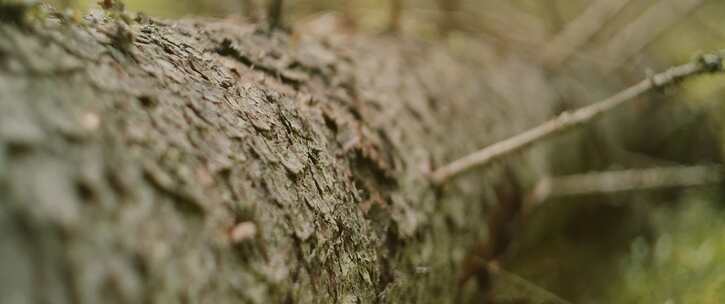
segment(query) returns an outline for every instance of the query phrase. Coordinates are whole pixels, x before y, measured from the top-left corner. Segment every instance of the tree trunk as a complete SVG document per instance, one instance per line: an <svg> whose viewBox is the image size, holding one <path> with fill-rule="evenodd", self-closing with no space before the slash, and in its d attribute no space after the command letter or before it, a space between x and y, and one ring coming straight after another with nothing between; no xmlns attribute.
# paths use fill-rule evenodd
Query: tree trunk
<svg viewBox="0 0 725 304"><path fill-rule="evenodd" d="M539 69L517 59L489 52L487 65L466 62L433 45L401 41L391 37L365 37L308 30L299 34L268 33L261 27L206 20L167 22L145 19L130 25L94 15L87 17L86 26L51 20L23 27L0 23L0 303L448 303L479 298L475 285L457 286L467 253L486 235L485 211L495 203L494 187L505 177L497 167L472 173L436 190L425 175L437 166L546 120L557 106ZM536 149L509 162L519 182L527 184L547 167L546 149Z"/></svg>

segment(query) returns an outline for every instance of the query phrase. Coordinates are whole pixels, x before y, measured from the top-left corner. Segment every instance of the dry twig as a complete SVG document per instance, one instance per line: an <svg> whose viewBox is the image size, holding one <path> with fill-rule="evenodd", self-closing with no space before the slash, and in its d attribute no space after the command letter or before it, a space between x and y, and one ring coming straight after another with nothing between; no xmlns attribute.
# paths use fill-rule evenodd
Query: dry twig
<svg viewBox="0 0 725 304"><path fill-rule="evenodd" d="M497 160L522 150L536 143L563 132L591 122L603 114L612 110L652 89L662 87L692 76L707 73L723 72L722 57L725 52L721 52L700 56L697 60L683 65L672 67L665 71L642 81L606 99L571 112L563 112L557 117L527 131L494 144L457 160L434 171L430 176L433 183L437 185L442 185L450 179L474 168L485 166Z"/></svg>

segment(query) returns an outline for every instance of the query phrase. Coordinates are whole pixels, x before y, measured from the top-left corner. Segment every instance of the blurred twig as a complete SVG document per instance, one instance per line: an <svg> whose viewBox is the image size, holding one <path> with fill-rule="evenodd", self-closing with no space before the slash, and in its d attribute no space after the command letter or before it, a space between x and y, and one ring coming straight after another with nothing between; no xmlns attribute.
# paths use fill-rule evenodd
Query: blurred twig
<svg viewBox="0 0 725 304"><path fill-rule="evenodd" d="M283 12L284 0L271 0L269 4L267 12L268 16L268 20L270 31L277 29L283 28Z"/></svg>
<svg viewBox="0 0 725 304"><path fill-rule="evenodd" d="M256 22L258 21L258 17L257 12L258 14L256 3L252 0L241 0L242 10L243 10L243 14L247 19L248 21L252 22Z"/></svg>
<svg viewBox="0 0 725 304"><path fill-rule="evenodd" d="M638 53L663 33L703 4L706 0L666 0L664 1L658 1L637 19L624 28L620 33L605 43L606 47L595 52L593 58L602 58L601 62L606 65L602 67L606 73L617 68Z"/></svg>
<svg viewBox="0 0 725 304"><path fill-rule="evenodd" d="M494 1L495 7L486 8L471 14L472 19L464 21L473 25L477 31L481 31L511 45L511 49L532 49L540 48L549 37L544 22L537 16L524 12L508 1Z"/></svg>
<svg viewBox="0 0 725 304"><path fill-rule="evenodd" d="M390 0L390 10L388 24L387 32L392 33L399 33L401 28L401 21L403 9L403 5L402 0Z"/></svg>
<svg viewBox="0 0 725 304"><path fill-rule="evenodd" d="M449 34L454 30L458 28L458 21L456 17L456 13L460 8L460 0L438 0L437 3L442 15L438 23L438 29L440 34L445 37Z"/></svg>
<svg viewBox="0 0 725 304"><path fill-rule="evenodd" d="M586 43L599 31L603 28L606 23L626 6L632 0L598 0L592 4L574 20L567 24L565 28L549 43L545 46L542 57L543 64L548 67L557 67L567 60L572 54L576 52Z"/></svg>
<svg viewBox="0 0 725 304"><path fill-rule="evenodd" d="M689 77L705 73L723 72L722 57L725 51L704 55L692 62L670 68L664 72L652 76L606 99L571 112L564 112L557 117L520 134L496 143L457 160L434 171L431 175L432 182L437 185L443 184L452 178L472 169L488 165L497 160L522 150L534 144L571 129L591 122L603 114L608 112L654 88L659 88Z"/></svg>
<svg viewBox="0 0 725 304"><path fill-rule="evenodd" d="M722 182L724 177L721 166L713 165L712 166L670 167L660 167L656 168L601 172L545 178L538 182L531 194L529 203L534 204L540 203L551 197L576 195L609 193L638 190L646 190L659 188L700 186Z"/></svg>

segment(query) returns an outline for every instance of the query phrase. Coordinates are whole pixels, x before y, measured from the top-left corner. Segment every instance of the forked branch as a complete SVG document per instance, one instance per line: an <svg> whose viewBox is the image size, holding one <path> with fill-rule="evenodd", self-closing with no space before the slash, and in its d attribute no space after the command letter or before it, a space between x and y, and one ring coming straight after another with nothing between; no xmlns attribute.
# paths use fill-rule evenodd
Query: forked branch
<svg viewBox="0 0 725 304"><path fill-rule="evenodd" d="M503 140L459 159L432 172L431 179L435 185L442 185L452 178L472 169L489 165L495 161L531 146L536 143L581 125L587 124L604 114L633 99L655 88L659 88L693 76L708 73L723 72L722 58L725 51L699 56L697 60L683 65L672 67L665 71L642 81L608 98L572 112L564 112L555 118L515 136Z"/></svg>

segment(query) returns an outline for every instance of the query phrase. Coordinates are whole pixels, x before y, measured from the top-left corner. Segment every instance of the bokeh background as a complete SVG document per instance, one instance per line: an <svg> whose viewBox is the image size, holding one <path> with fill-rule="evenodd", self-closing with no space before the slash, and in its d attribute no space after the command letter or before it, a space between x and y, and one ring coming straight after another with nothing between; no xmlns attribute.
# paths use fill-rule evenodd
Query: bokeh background
<svg viewBox="0 0 725 304"><path fill-rule="evenodd" d="M421 0L287 0L285 4L285 16L293 29L318 18L333 16L346 26L345 30L375 35L392 34L406 38L424 40L447 47L461 59L478 62L484 68L503 58L516 58L542 67L559 94L562 110L575 108L606 97L656 71L687 61L704 52L725 48L725 0ZM551 201L534 214L503 266L509 271L574 303L725 303L725 217L721 184L703 187L571 197ZM587 164L587 170L607 170L721 163L725 130L725 76L708 76L657 92L573 136L584 136L592 144L585 151L566 153L565 148L555 166L558 175L580 173L581 167L568 167L572 157ZM164 18L207 16L217 18L263 20L265 0L124 0L129 9ZM85 11L98 5L93 0L56 0L55 5ZM561 35L568 32L574 38L567 40Z"/></svg>

